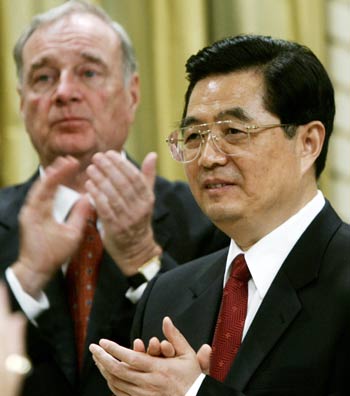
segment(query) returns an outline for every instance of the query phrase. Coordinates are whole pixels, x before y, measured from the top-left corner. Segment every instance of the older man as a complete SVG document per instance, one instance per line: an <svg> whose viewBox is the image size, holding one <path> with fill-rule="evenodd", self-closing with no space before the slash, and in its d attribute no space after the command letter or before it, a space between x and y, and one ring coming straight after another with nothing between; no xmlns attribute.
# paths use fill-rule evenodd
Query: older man
<svg viewBox="0 0 350 396"><path fill-rule="evenodd" d="M90 347L96 361L114 393L119 395L226 396L247 395L272 396L349 395L350 341L350 227L343 223L318 189L317 180L324 167L335 112L333 87L323 66L309 49L296 43L259 36L242 35L217 42L190 58L187 64L189 82L182 125L170 135L168 140L173 157L184 164L191 189L198 203L211 220L231 238L230 248L197 260L160 277L150 285L137 312L133 334L143 340L135 340L133 351L106 340Z"/></svg>
<svg viewBox="0 0 350 396"><path fill-rule="evenodd" d="M102 337L110 337L123 345L129 345L129 334L135 306L148 281L158 273L226 245L228 240L203 216L184 182L172 183L155 176L155 153L148 154L140 170L122 151L139 102L139 79L132 47L125 31L100 9L81 1L70 1L35 18L19 39L14 51L18 72L21 110L27 131L39 156L43 192L29 197L29 216L25 214L21 234L24 240L19 251L19 233L18 214L38 173L26 183L0 190L0 265L12 293L14 309L22 309L30 320L27 350L34 367L24 385L23 396L55 395L109 395L108 387L94 364L87 348L88 344ZM49 168L57 158L62 174L57 180ZM76 221L83 216L89 219L87 226L84 221L72 230L68 219ZM56 195L45 193L52 176ZM91 198L84 197L88 191Z"/></svg>

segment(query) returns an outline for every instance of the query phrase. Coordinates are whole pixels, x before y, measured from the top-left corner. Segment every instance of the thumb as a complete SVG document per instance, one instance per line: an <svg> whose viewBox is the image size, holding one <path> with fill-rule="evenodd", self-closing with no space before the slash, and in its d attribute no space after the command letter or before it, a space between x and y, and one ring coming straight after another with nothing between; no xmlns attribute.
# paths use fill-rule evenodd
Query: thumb
<svg viewBox="0 0 350 396"><path fill-rule="evenodd" d="M197 353L197 358L201 368L202 372L206 374L209 374L210 364L210 359L212 351L212 348L207 344L203 344Z"/></svg>
<svg viewBox="0 0 350 396"><path fill-rule="evenodd" d="M146 155L146 156L142 164L141 169L142 172L146 178L148 182L151 189L153 190L156 174L156 167L157 155L155 152L151 152Z"/></svg>
<svg viewBox="0 0 350 396"><path fill-rule="evenodd" d="M164 335L167 339L173 346L175 350L175 352L177 356L182 355L184 355L190 352L194 352L184 336L181 333L174 325L169 317L165 317L163 320L163 331Z"/></svg>

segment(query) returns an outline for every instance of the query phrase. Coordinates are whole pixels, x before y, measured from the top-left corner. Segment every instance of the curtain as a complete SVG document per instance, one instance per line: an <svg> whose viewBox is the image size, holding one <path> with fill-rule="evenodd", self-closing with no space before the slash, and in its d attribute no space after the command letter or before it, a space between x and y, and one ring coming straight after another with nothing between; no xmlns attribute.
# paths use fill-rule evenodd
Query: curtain
<svg viewBox="0 0 350 396"><path fill-rule="evenodd" d="M136 50L141 78L142 97L138 114L127 144L127 150L137 160L141 162L147 152L155 150L158 154L158 173L170 179L184 179L182 165L175 163L171 158L165 142L166 137L178 122L182 113L184 93L186 88L185 70L184 66L187 58L205 45L224 36L241 33L261 33L298 41L311 47L320 58L326 62L324 32L325 20L324 9L326 0L132 0L97 0L93 2L102 6L110 15L124 26L130 35ZM16 92L16 80L12 55L12 48L20 32L35 13L46 11L51 7L62 4L63 0L0 0L0 52L1 56L0 75L0 98L1 102L0 127L0 184L5 185L23 180L31 174L37 165L37 158L26 135L18 109L18 100Z"/></svg>

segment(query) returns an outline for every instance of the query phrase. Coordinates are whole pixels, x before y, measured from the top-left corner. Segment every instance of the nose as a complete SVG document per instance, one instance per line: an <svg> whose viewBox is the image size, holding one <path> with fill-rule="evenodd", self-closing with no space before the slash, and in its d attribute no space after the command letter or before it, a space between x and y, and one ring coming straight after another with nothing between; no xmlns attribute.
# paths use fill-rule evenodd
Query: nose
<svg viewBox="0 0 350 396"><path fill-rule="evenodd" d="M60 76L59 80L57 84L56 89L54 93L54 99L55 103L60 106L65 105L72 102L76 102L80 101L82 96L78 82L72 74L67 72L65 73L63 72Z"/></svg>
<svg viewBox="0 0 350 396"><path fill-rule="evenodd" d="M210 168L216 165L224 165L227 161L227 155L218 150L213 139L215 139L215 135L214 137L211 131L207 136L207 138L202 140L201 149L198 162L202 167Z"/></svg>

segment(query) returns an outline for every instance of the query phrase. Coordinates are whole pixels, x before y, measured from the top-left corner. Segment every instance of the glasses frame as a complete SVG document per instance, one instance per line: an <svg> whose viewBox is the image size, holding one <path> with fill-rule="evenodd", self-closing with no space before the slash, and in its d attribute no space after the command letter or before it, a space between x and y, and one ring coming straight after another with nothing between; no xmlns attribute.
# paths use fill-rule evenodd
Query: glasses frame
<svg viewBox="0 0 350 396"><path fill-rule="evenodd" d="M174 160L181 163L189 163L197 159L201 153L202 147L205 143L205 136L208 135L208 142L210 138L211 139L215 148L221 153L230 157L237 155L234 153L230 154L223 151L215 142L221 138L216 135L212 131L210 127L216 125L220 125L232 122L232 120L221 120L216 122L199 124L192 125L193 126L201 128L202 127L209 128L205 130L198 133L201 139L197 154L191 159L186 161L182 161L174 157L171 145L174 145L173 139L171 136L173 133L190 128L192 126L181 127L176 129L166 138L166 142L170 150L171 155ZM247 134L249 142L250 140L250 135L259 133L272 128L281 127L295 126L297 125L288 123L284 124L279 123L273 124L254 124L250 125L234 121L242 127L242 129L236 128L238 130L243 133ZM184 141L184 139L177 139L177 141Z"/></svg>

